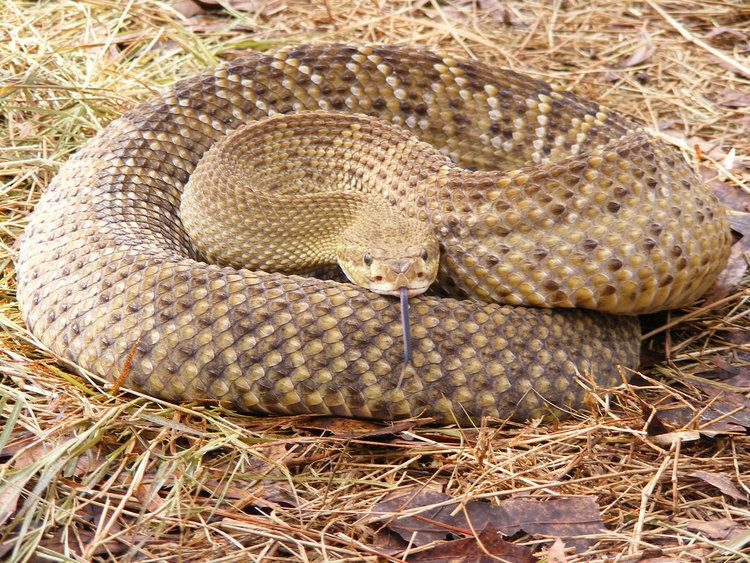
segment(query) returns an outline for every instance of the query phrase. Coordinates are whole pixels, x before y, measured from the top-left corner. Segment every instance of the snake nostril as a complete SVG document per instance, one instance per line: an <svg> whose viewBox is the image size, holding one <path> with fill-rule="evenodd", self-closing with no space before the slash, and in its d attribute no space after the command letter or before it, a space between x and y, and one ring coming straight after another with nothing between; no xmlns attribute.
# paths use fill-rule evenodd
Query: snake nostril
<svg viewBox="0 0 750 563"><path fill-rule="evenodd" d="M424 272L421 272L421 271L416 274L418 278L423 278L424 276Z"/></svg>
<svg viewBox="0 0 750 563"><path fill-rule="evenodd" d="M383 276L378 275L373 278L375 281L379 282L383 281Z"/></svg>

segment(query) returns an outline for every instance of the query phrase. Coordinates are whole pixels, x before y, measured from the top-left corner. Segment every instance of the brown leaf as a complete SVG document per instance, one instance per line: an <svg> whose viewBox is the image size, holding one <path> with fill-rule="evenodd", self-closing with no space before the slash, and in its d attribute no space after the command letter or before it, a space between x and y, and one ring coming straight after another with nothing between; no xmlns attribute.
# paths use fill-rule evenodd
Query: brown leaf
<svg viewBox="0 0 750 563"><path fill-rule="evenodd" d="M78 456L73 474L79 477L90 474L95 470L100 468L107 463L106 457L102 452L101 448L97 445L85 451Z"/></svg>
<svg viewBox="0 0 750 563"><path fill-rule="evenodd" d="M568 538L597 533L604 528L594 496L539 498L517 497L506 500L497 505L481 501L468 501L458 510L459 501L439 492L424 489L420 487L412 487L405 490L396 491L372 508L373 520L389 519L387 526L417 547L445 539L447 535L482 529L490 523L506 537L521 531L531 534ZM580 551L592 543L588 540L579 538L567 541ZM412 511L423 507L415 515L401 516L406 511Z"/></svg>
<svg viewBox="0 0 750 563"><path fill-rule="evenodd" d="M633 52L629 58L621 62L616 65L617 68L626 68L640 65L652 57L656 51L656 46L652 41L651 37L644 29L638 33L641 39L641 45Z"/></svg>
<svg viewBox="0 0 750 563"><path fill-rule="evenodd" d="M699 532L709 539L718 540L726 539L732 535L738 530L744 529L739 524L728 518L707 521L691 520L686 521L685 525L688 530L695 532Z"/></svg>
<svg viewBox="0 0 750 563"><path fill-rule="evenodd" d="M745 434L746 428L750 428L750 409L745 407L746 398L738 393L733 393L724 387L719 387L708 379L694 384L708 396L708 400L697 395L692 405L677 402L660 405L655 413L653 407L644 403L642 407L644 419L649 421L647 431L653 443L666 447L676 442L688 442L698 440L701 435L711 437L721 434ZM704 374L714 372L700 372Z"/></svg>
<svg viewBox="0 0 750 563"><path fill-rule="evenodd" d="M705 34L704 38L712 40L715 43L722 43L730 45L730 46L738 42L744 41L748 39L748 35L741 31L727 27L718 27Z"/></svg>
<svg viewBox="0 0 750 563"><path fill-rule="evenodd" d="M717 180L711 183L711 187L716 195L722 203L731 209L738 212L750 212L750 193L734 184Z"/></svg>
<svg viewBox="0 0 750 563"><path fill-rule="evenodd" d="M710 53L709 57L712 61L720 67L734 74L748 78L750 78L750 73L745 72L742 68L732 64L726 60L716 56Z"/></svg>
<svg viewBox="0 0 750 563"><path fill-rule="evenodd" d="M737 387L750 387L750 368L737 366L732 365L724 359L717 355L710 358L711 363L717 368L713 370L698 372L702 377L720 380L730 385ZM730 383L733 379L735 381Z"/></svg>
<svg viewBox="0 0 750 563"><path fill-rule="evenodd" d="M717 473L699 470L695 470L687 475L695 477L717 488L724 494L738 500L748 501L747 495L739 490L726 475Z"/></svg>
<svg viewBox="0 0 750 563"><path fill-rule="evenodd" d="M641 403L641 411L644 420L648 421L646 429L647 435L652 436L656 436L668 433L671 430L669 426L665 424L660 412L650 405L644 402L639 400Z"/></svg>
<svg viewBox="0 0 750 563"><path fill-rule="evenodd" d="M704 297L706 303L712 303L730 295L737 290L745 276L748 269L747 250L742 241L738 241L731 248L729 259L726 266L706 293ZM743 239L750 240L743 236Z"/></svg>
<svg viewBox="0 0 750 563"><path fill-rule="evenodd" d="M234 9L238 11L255 13L259 15L269 15L283 10L286 6L286 2L282 0L226 0L226 3ZM206 11L210 11L223 10L222 2L218 0L195 0L193 1Z"/></svg>
<svg viewBox="0 0 750 563"><path fill-rule="evenodd" d="M79 508L76 513L76 518L70 523L49 528L39 542L39 546L56 553L67 553L80 556L90 545L93 540L97 540L96 547L89 554L93 556L116 556L126 553L129 549L132 542L143 539L132 534L122 534L123 527L117 520L108 525L108 536L116 537L102 539L97 537L97 532L103 525L102 518L112 518L112 512L105 513L103 509L93 504L88 504ZM34 561L43 561L46 559L38 558Z"/></svg>
<svg viewBox="0 0 750 563"><path fill-rule="evenodd" d="M750 247L750 213L731 210L728 217L730 225L734 230L743 235L744 241L742 241L745 245Z"/></svg>
<svg viewBox="0 0 750 563"><path fill-rule="evenodd" d="M409 546L409 542L405 541L401 536L385 527L377 531L374 535L373 547L375 547L381 553L392 556L402 552Z"/></svg>
<svg viewBox="0 0 750 563"><path fill-rule="evenodd" d="M676 443L683 443L700 440L701 432L690 430L686 430L684 431L672 432L656 435L651 437L651 441L656 444L665 448L669 448Z"/></svg>
<svg viewBox="0 0 750 563"><path fill-rule="evenodd" d="M230 0L230 5L238 11L254 13L263 16L269 16L282 11L286 8L287 4L284 0Z"/></svg>
<svg viewBox="0 0 750 563"><path fill-rule="evenodd" d="M750 368L744 367L741 368L737 368L740 372L725 380L725 384L731 385L735 387L744 388L750 390Z"/></svg>
<svg viewBox="0 0 750 563"><path fill-rule="evenodd" d="M409 562L434 563L498 563L498 561L506 561L512 563L533 563L535 559L530 548L515 545L502 539L501 535L489 523L476 537L472 537L439 543L434 547L409 556Z"/></svg>
<svg viewBox="0 0 750 563"><path fill-rule="evenodd" d="M648 433L654 443L667 446L676 441L691 441L697 439L696 432L710 437L722 434L728 434L745 433L746 429L750 427L750 411L739 398L746 399L741 395L736 393L725 399L725 393L730 393L723 390L721 398L717 397L718 390L714 389L713 393L707 392L709 399L696 397L694 404L689 406L682 403L674 403L661 405L658 410L650 419ZM650 409L644 413L644 419L649 419ZM704 388L699 383L698 388Z"/></svg>
<svg viewBox="0 0 750 563"><path fill-rule="evenodd" d="M178 0L170 5L174 10L184 17L189 18L204 12L204 9L196 2L192 0Z"/></svg>
<svg viewBox="0 0 750 563"><path fill-rule="evenodd" d="M364 420L325 416L323 417L315 417L297 424L300 428L314 429L329 432L334 436L340 438L365 438L395 435L421 425L429 423L432 419L412 419L394 422L386 425L378 424Z"/></svg>
<svg viewBox="0 0 750 563"><path fill-rule="evenodd" d="M547 549L547 563L567 563L568 559L565 553L565 546L562 540L559 538Z"/></svg>
<svg viewBox="0 0 750 563"><path fill-rule="evenodd" d="M288 444L281 442L272 442L252 448L252 451L255 455L248 460L250 465L249 471L255 471L259 473L270 473L277 472L279 466L286 466L293 465L294 459L290 454Z"/></svg>
<svg viewBox="0 0 750 563"><path fill-rule="evenodd" d="M738 211L731 209L728 215L730 227L742 236L732 247L727 265L705 296L705 300L709 303L727 296L735 291L746 274L750 257L750 212ZM748 196L738 197L733 193L731 202L737 205L748 206ZM721 192L718 192L720 199L722 199Z"/></svg>
<svg viewBox="0 0 750 563"><path fill-rule="evenodd" d="M499 0L479 0L479 7L491 17L506 26L510 26L514 24L512 15L508 7L504 3Z"/></svg>
<svg viewBox="0 0 750 563"><path fill-rule="evenodd" d="M726 107L738 108L743 107L750 106L750 94L737 90L729 89L725 89L718 95L718 103Z"/></svg>
<svg viewBox="0 0 750 563"><path fill-rule="evenodd" d="M726 421L730 423L742 426L745 428L750 428L750 399L741 394L728 389L725 385L719 382L715 382L705 379L692 382L693 384L708 396L710 400L702 410L711 413L712 418L722 417Z"/></svg>
<svg viewBox="0 0 750 563"><path fill-rule="evenodd" d="M3 480L2 486L0 486L0 526L3 526L8 519L16 512L20 495L23 493L25 494L24 488L27 482L34 476L32 472L25 475L21 474Z"/></svg>

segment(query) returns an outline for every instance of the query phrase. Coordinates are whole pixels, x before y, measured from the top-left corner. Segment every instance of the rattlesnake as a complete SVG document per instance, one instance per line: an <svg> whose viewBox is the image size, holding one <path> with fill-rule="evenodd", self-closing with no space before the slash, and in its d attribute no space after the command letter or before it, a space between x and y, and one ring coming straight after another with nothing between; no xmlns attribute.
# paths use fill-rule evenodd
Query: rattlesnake
<svg viewBox="0 0 750 563"><path fill-rule="evenodd" d="M528 76L418 50L387 46L308 45L266 54L253 53L183 81L112 122L62 167L35 209L21 242L18 266L18 296L25 322L45 346L85 368L113 380L124 369L126 385L172 400L216 399L243 411L259 413L322 413L388 419L425 414L443 421L464 421L484 416L523 418L582 404L586 382L608 386L621 378L618 366L635 367L639 357L639 326L634 314L682 306L700 297L727 261L730 235L724 211L677 151L613 111ZM346 283L207 264L185 232L178 214L181 192L202 155L228 132L268 115L323 110L312 131L325 159L338 112L368 115L390 124L388 136L370 135L377 156L350 169L404 183L385 192L386 202L433 228L442 249L439 282L452 297L421 296L411 299L412 359L404 365L398 302ZM398 158L405 144L418 145L424 158Z"/></svg>

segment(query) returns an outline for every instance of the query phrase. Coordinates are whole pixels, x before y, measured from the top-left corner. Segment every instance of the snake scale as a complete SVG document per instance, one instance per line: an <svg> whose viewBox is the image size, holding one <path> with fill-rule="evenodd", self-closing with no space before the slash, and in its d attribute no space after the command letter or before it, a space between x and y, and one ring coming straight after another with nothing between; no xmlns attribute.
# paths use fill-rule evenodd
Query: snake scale
<svg viewBox="0 0 750 563"><path fill-rule="evenodd" d="M528 76L418 50L389 46L305 45L266 54L252 53L180 82L113 121L63 166L37 204L21 242L18 263L18 296L25 321L36 336L54 352L101 376L114 380L129 361L124 383L147 393L172 400L219 400L248 413L317 413L385 419L428 414L442 421L476 420L481 416L522 419L560 409L580 408L586 396L581 381L609 385L620 381L618 366L636 367L639 356L639 326L635 314L686 305L702 295L726 263L731 235L723 209L678 153L614 111ZM432 226L442 248L439 281L450 297L423 295L411 299L412 361L404 365L398 300L334 281L207 264L188 237L178 214L181 193L203 154L229 132L266 116L322 110L321 118L305 113L316 150L310 156L359 178L370 174L390 205ZM344 166L328 154L349 127L349 139L374 146L368 157ZM359 128L338 124L337 113L362 114Z"/></svg>

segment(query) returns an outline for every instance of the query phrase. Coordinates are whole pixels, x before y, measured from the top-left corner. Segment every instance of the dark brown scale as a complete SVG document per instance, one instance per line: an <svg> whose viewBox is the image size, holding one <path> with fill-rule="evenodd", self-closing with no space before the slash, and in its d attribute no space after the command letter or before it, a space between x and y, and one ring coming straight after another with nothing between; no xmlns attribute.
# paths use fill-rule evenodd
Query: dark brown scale
<svg viewBox="0 0 750 563"><path fill-rule="evenodd" d="M617 259L611 259L610 261L609 259L607 266L609 270L609 271L614 272L619 270L623 267L623 263L621 260Z"/></svg>
<svg viewBox="0 0 750 563"><path fill-rule="evenodd" d="M565 206L561 204L556 204L549 207L549 210L553 215L558 216L562 215L566 210L566 206Z"/></svg>
<svg viewBox="0 0 750 563"><path fill-rule="evenodd" d="M603 297L604 296L609 296L613 295L617 293L617 288L611 285L606 285L608 286L605 286L601 293Z"/></svg>
<svg viewBox="0 0 750 563"><path fill-rule="evenodd" d="M557 291L560 287L558 283L556 281L552 280L547 280L543 283L543 287L547 290L553 292Z"/></svg>
<svg viewBox="0 0 750 563"><path fill-rule="evenodd" d="M582 242L583 249L589 252L590 252L596 249L599 244L597 240L587 239Z"/></svg>

